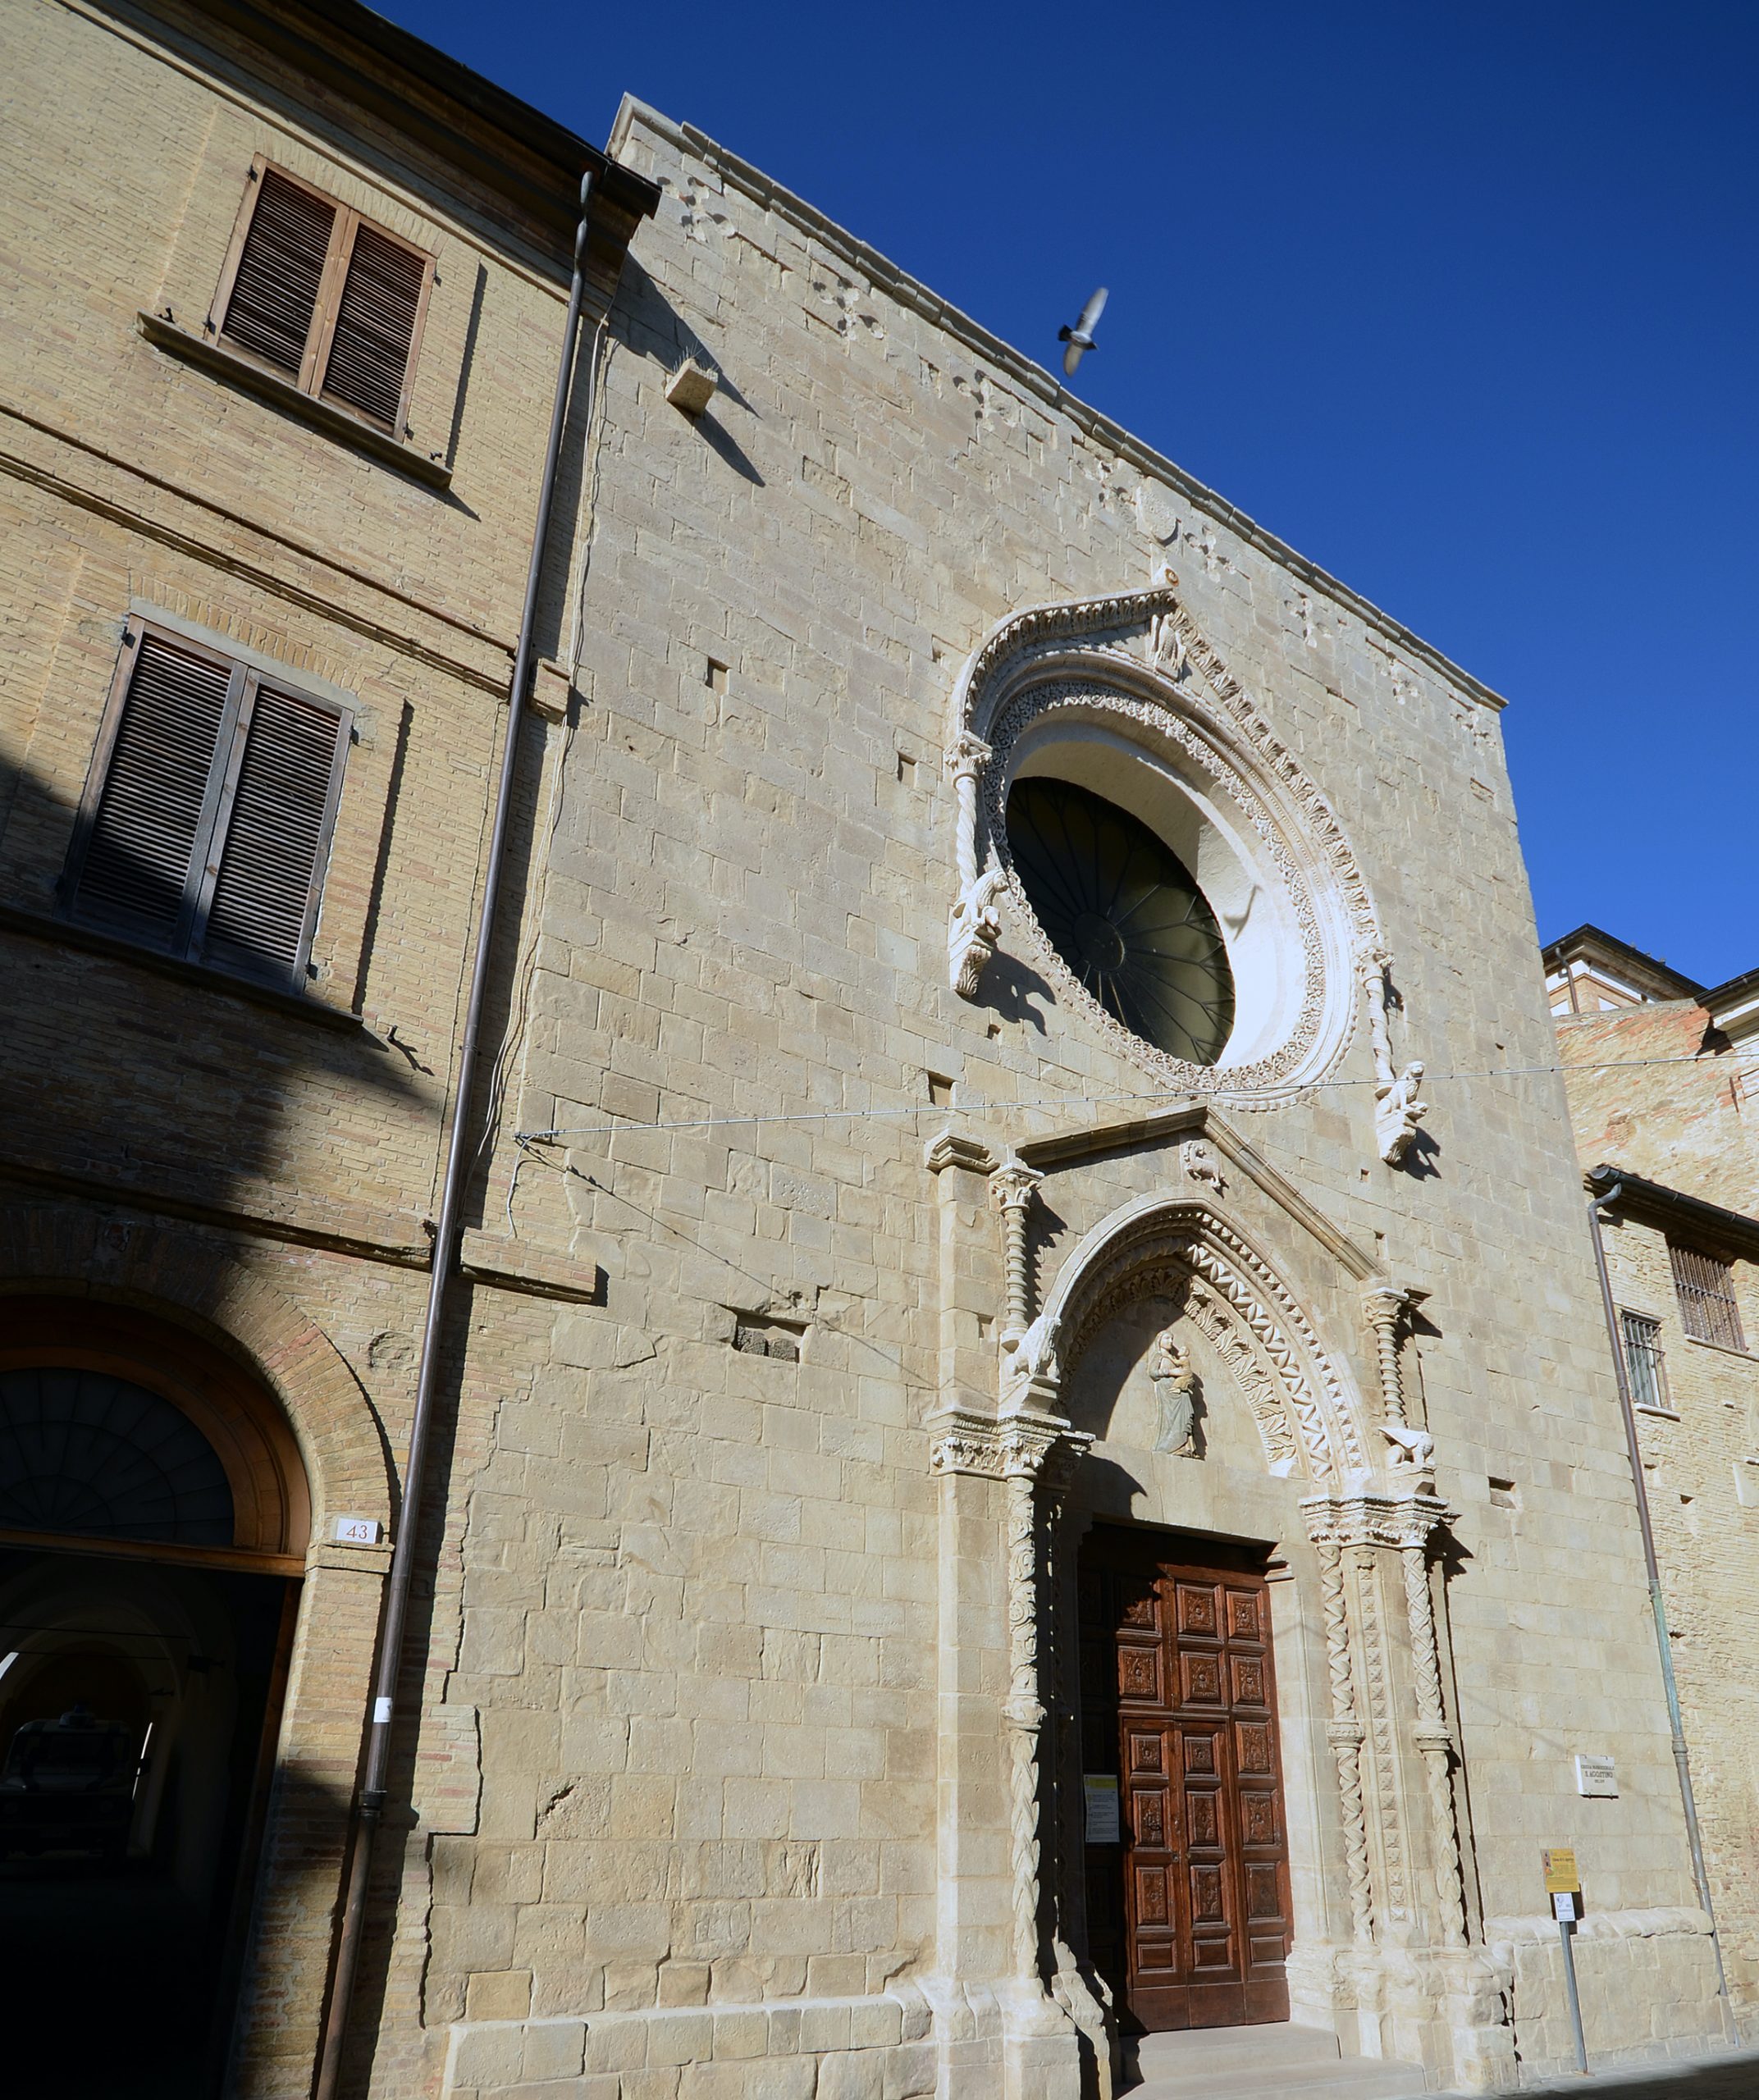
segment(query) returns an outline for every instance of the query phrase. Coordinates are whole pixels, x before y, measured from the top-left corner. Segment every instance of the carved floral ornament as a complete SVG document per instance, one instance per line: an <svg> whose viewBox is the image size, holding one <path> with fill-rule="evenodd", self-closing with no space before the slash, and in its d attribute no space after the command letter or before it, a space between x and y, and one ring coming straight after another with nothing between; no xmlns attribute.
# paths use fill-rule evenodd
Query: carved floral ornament
<svg viewBox="0 0 1759 2100"><path fill-rule="evenodd" d="M1415 1097L1422 1066L1392 1063L1385 946L1365 881L1328 803L1194 624L1166 570L1150 589L1031 609L1000 623L968 660L953 693L946 767L955 788L954 897L948 920L948 979L958 997L975 1001L1007 922L1064 1007L1172 1092L1219 1098L1240 1107L1270 1107L1327 1075L1349 1039L1359 985L1368 998L1377 1080L1377 1149L1391 1162L1403 1154L1424 1107ZM1152 761L1162 774L1188 783L1252 861L1259 896L1276 898L1285 924L1277 967L1290 981L1274 1021L1246 1054L1212 1066L1186 1061L1135 1036L1092 997L1042 932L1013 861L1006 821L1007 794L1026 749L1050 736L1100 736Z"/></svg>

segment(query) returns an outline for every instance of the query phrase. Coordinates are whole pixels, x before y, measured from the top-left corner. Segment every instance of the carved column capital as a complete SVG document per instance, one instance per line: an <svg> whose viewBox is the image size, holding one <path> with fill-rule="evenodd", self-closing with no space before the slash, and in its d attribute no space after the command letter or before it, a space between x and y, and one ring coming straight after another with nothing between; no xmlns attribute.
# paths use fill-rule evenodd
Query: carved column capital
<svg viewBox="0 0 1759 2100"><path fill-rule="evenodd" d="M988 1176L992 1201L998 1212L1005 1212L1016 1206L1024 1211L1044 1178L1042 1173L1029 1166L1011 1151Z"/></svg>
<svg viewBox="0 0 1759 2100"><path fill-rule="evenodd" d="M948 775L956 782L966 778L974 781L993 754L992 747L967 728L961 729L943 753L943 765Z"/></svg>
<svg viewBox="0 0 1759 2100"><path fill-rule="evenodd" d="M1411 1294L1405 1288L1387 1281L1366 1285L1361 1295L1365 1317L1376 1331L1388 1328L1396 1332L1399 1322L1411 1305Z"/></svg>
<svg viewBox="0 0 1759 2100"><path fill-rule="evenodd" d="M1310 1539L1320 1548L1399 1552L1409 1544L1423 1545L1439 1526L1455 1520L1457 1513L1439 1498L1419 1487L1405 1493L1364 1488L1346 1494L1306 1497L1300 1504Z"/></svg>

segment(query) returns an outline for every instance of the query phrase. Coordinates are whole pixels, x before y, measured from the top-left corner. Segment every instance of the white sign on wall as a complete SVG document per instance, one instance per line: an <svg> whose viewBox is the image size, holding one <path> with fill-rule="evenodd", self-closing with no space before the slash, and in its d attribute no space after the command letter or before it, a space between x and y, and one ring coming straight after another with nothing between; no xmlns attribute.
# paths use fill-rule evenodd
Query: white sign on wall
<svg viewBox="0 0 1759 2100"><path fill-rule="evenodd" d="M1090 1844L1115 1844L1121 1842L1119 1783L1116 1774L1084 1774L1084 1792L1085 1808L1085 1842Z"/></svg>
<svg viewBox="0 0 1759 2100"><path fill-rule="evenodd" d="M1578 1754L1574 1759L1578 1796L1592 1798L1617 1798L1619 1794L1615 1760L1610 1755Z"/></svg>
<svg viewBox="0 0 1759 2100"><path fill-rule="evenodd" d="M336 1542L357 1545L377 1545L381 1541L382 1529L377 1520L356 1517L340 1516L334 1520L333 1538Z"/></svg>

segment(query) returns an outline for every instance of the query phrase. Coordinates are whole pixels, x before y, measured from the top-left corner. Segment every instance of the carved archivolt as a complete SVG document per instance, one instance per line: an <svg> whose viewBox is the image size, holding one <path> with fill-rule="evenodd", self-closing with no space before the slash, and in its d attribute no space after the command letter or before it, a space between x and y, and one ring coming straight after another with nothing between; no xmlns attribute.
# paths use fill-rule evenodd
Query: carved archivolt
<svg viewBox="0 0 1759 2100"><path fill-rule="evenodd" d="M960 996L974 998L1001 934L1003 906L1062 1000L1117 1049L1178 1092L1217 1094L1254 1106L1322 1075L1348 1039L1359 984L1372 988L1367 959L1383 957L1384 946L1364 879L1331 807L1190 619L1168 575L1152 589L1030 609L1003 622L972 655L954 692L947 762L958 788L954 851L957 888L949 923L949 975ZM1248 1062L1210 1067L1186 1063L1135 1038L1091 998L1039 932L1009 855L1003 811L1016 747L1029 730L1059 714L1099 725L1163 759L1229 810L1287 908L1300 987L1276 1042Z"/></svg>
<svg viewBox="0 0 1759 2100"><path fill-rule="evenodd" d="M1022 1350L1031 1345L1039 1375L1072 1362L1101 1326L1136 1300L1156 1294L1182 1296L1186 1312L1227 1358L1254 1413L1272 1470L1292 1472L1297 1455L1316 1481L1361 1474L1371 1467L1359 1400L1332 1363L1298 1303L1271 1267L1236 1228L1199 1198L1150 1197L1128 1205L1086 1235L1069 1257Z"/></svg>

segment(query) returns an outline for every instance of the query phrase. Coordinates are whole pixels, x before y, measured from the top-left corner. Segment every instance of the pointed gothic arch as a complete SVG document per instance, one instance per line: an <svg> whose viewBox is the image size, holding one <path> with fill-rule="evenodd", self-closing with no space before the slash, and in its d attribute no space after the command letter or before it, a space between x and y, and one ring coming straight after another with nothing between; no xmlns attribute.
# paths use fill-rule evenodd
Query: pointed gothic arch
<svg viewBox="0 0 1759 2100"><path fill-rule="evenodd" d="M1067 1258L1017 1354L1022 1367L1055 1385L1103 1323L1126 1306L1171 1285L1184 1299L1186 1311L1230 1363L1253 1412L1270 1471L1285 1474L1300 1472L1318 1486L1334 1486L1368 1469L1368 1425L1359 1390L1326 1349L1291 1289L1245 1232L1204 1197L1155 1194L1127 1202L1089 1230Z"/></svg>

